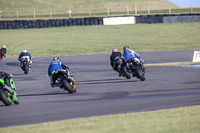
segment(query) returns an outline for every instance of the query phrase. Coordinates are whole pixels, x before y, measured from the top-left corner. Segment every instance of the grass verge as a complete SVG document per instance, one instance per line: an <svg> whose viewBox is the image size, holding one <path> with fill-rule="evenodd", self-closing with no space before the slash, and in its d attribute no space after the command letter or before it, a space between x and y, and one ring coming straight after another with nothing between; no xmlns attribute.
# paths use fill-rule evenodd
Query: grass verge
<svg viewBox="0 0 200 133"><path fill-rule="evenodd" d="M187 65L200 64L200 62L171 62L169 63L157 63L149 64L145 64L145 66L174 66Z"/></svg>
<svg viewBox="0 0 200 133"><path fill-rule="evenodd" d="M19 53L25 48L34 56L44 56L67 55L90 54L96 54L111 53L112 48L115 47L121 52L124 45L129 45L131 49L135 50L136 52L157 51L177 50L196 49L200 49L200 23L171 23L169 24L142 24L128 25L106 26L83 26L65 27L41 29L12 30L0 30L0 45L6 45L8 50L7 55L8 58L13 57L18 57Z"/></svg>
<svg viewBox="0 0 200 133"><path fill-rule="evenodd" d="M27 125L21 126L4 128L0 128L0 132L5 133L61 133L65 132L76 133L130 133L136 132L137 133L156 133L160 132L165 133L199 133L200 129L199 122L200 124L200 106L193 106L185 108L185 107L174 109L162 110L146 112L132 113L121 114L115 115L102 116L86 118L82 118L62 121L56 122L52 122L40 124Z"/></svg>

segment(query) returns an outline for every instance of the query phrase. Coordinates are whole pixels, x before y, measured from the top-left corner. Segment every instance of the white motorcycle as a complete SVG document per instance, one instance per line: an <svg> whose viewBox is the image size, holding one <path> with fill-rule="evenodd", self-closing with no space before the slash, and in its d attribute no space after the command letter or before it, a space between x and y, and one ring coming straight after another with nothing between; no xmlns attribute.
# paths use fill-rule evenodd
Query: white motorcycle
<svg viewBox="0 0 200 133"><path fill-rule="evenodd" d="M24 74L28 74L29 69L30 70L32 62L30 57L28 56L23 56L20 61L20 64L21 68L24 72Z"/></svg>

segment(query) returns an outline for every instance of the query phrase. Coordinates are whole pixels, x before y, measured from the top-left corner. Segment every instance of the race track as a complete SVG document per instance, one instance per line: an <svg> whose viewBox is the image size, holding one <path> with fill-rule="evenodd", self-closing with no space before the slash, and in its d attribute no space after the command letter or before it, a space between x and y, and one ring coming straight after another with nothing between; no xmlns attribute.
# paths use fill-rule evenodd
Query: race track
<svg viewBox="0 0 200 133"><path fill-rule="evenodd" d="M69 94L59 88L51 88L47 74L48 67L53 57L35 57L33 60L33 64L29 74L25 76L18 64L17 58L3 59L0 63L0 71L5 71L14 75L13 78L16 84L18 97L20 101L20 105L14 105L7 107L1 103L0 106L0 127L4 127L20 125L46 122L86 117L133 112L147 111L182 107L196 105L200 105L200 67L163 66L152 66L147 67L146 76L146 81L142 82L138 79L132 78L128 80L123 77L119 77L117 73L112 70L109 61L109 54L102 54L100 55L87 55L65 56L60 56L61 61L69 66L72 73L76 80L77 93L73 94ZM192 61L193 54L193 50L188 50L186 51L176 51L154 52L145 52L139 53L144 60L146 64L155 63Z"/></svg>

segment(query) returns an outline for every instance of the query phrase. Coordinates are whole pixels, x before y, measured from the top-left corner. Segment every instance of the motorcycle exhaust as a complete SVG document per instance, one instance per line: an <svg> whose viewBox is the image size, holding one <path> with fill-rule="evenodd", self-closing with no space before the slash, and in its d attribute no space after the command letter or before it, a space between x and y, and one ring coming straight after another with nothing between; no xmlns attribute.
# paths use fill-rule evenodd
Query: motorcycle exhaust
<svg viewBox="0 0 200 133"><path fill-rule="evenodd" d="M4 88L11 93L14 93L14 90L9 87L5 85L5 87Z"/></svg>

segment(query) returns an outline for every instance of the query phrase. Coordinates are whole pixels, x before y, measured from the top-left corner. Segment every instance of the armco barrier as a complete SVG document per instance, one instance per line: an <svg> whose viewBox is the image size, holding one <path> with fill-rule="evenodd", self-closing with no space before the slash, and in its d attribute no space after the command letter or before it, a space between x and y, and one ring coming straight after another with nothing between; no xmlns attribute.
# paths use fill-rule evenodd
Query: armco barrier
<svg viewBox="0 0 200 133"><path fill-rule="evenodd" d="M0 29L20 29L39 28L46 28L59 27L74 26L78 26L97 25L103 25L103 18L101 17L92 17L90 18L77 18L63 19L59 19L41 20L23 20L5 21L0 21ZM136 24L139 23L174 23L193 22L200 22L200 14L198 13L196 14L167 14L149 15L145 15L135 16L136 20ZM122 17L127 17L125 16L124 16Z"/></svg>

